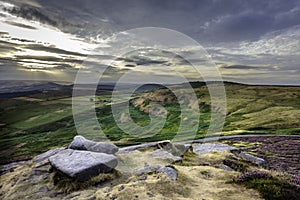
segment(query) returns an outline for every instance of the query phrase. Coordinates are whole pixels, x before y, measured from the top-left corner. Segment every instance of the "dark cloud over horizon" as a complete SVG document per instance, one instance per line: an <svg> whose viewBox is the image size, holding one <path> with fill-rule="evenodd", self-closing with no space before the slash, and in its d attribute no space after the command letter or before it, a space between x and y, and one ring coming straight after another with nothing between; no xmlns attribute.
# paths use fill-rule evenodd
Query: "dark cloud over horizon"
<svg viewBox="0 0 300 200"><path fill-rule="evenodd" d="M0 0L0 2L7 2L16 6L14 7L4 5L3 10L13 16L24 19L23 21L13 21L11 17L3 12L0 16L5 27L0 34L0 41L1 53L0 62L12 62L14 66L21 66L26 64L25 68L36 70L41 69L44 62L54 62L44 66L47 70L53 65L52 69L68 73L78 67L87 55L83 49L71 49L59 47L51 43L42 43L36 38L39 34L32 34L32 38L14 37L5 28L12 26L20 32L30 31L38 33L45 27L50 30L65 33L64 37L74 37L87 43L93 42L98 44L115 33L133 28L148 27L160 27L167 28L181 32L198 41L208 51L215 63L222 63L219 67L225 78L244 79L252 77L255 81L259 80L275 82L285 75L284 81L288 81L290 76L293 83L298 82L295 77L300 74L299 70L300 64L300 0L294 0L84 0ZM166 59L166 52L153 52L144 57L123 57L119 59L125 68L133 68L137 65L171 65ZM175 64L179 65L189 65L182 59ZM191 50L182 48L182 53L191 54ZM32 54L37 53L37 55L24 55L24 51ZM99 56L99 60L105 60L109 58ZM38 27L34 22L38 22L42 25ZM201 58L194 59L201 63ZM26 62L30 63L34 66L29 66ZM109 45L114 45L112 40ZM50 40L53 35L49 35Z"/></svg>
<svg viewBox="0 0 300 200"><path fill-rule="evenodd" d="M279 0L244 0L240 1L232 0L187 0L183 1L179 0L113 0L88 0L84 1L78 0L54 0L50 1L46 0L37 0L45 9L53 11L71 22L78 22L89 24L95 27L89 31L101 32L121 31L133 28L152 26L163 27L173 29L184 33L194 38L203 43L227 42L249 40L249 41L256 40L260 37L269 32L288 28L292 26L299 25L300 11L300 2L297 0L289 0L285 1ZM52 23L55 23L41 14L39 14Z"/></svg>

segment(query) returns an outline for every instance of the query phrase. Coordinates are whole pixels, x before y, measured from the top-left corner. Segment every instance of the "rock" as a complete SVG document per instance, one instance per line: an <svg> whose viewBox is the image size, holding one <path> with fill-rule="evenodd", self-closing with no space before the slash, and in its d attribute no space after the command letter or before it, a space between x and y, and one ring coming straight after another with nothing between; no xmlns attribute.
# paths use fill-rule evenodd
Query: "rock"
<svg viewBox="0 0 300 200"><path fill-rule="evenodd" d="M79 150L85 150L95 152L110 154L115 154L117 151L118 153L118 147L113 144L108 143L104 142L97 142L86 139L82 136L75 136L72 142L69 146L70 149Z"/></svg>
<svg viewBox="0 0 300 200"><path fill-rule="evenodd" d="M247 153L241 152L242 153L238 154L238 156L247 161L255 164L262 167L266 167L266 161L263 159Z"/></svg>
<svg viewBox="0 0 300 200"><path fill-rule="evenodd" d="M156 150L150 154L149 155L149 156L154 157L160 158L163 159L168 159L174 161L172 162L177 162L182 160L182 158L178 156L174 156L174 155L166 151L159 149Z"/></svg>
<svg viewBox="0 0 300 200"><path fill-rule="evenodd" d="M170 141L168 140L163 140L165 141L153 142L144 144L136 145L131 146L122 148L118 151L118 154L126 154L133 151L141 149L147 149L153 147L158 147L163 146L168 143L170 143Z"/></svg>
<svg viewBox="0 0 300 200"><path fill-rule="evenodd" d="M100 173L106 173L110 172L117 166L118 162L115 156L102 153L91 152L87 151L83 151L68 149L66 149L54 155L49 158L50 164L57 170L71 178L73 178L79 181L86 181L93 177L98 175Z"/></svg>
<svg viewBox="0 0 300 200"><path fill-rule="evenodd" d="M152 198L156 196L150 192L148 192L146 193L149 198Z"/></svg>
<svg viewBox="0 0 300 200"><path fill-rule="evenodd" d="M224 170L229 171L234 171L232 168L226 165L222 164L219 164L215 166L217 167Z"/></svg>
<svg viewBox="0 0 300 200"><path fill-rule="evenodd" d="M168 166L164 167L163 167L157 170L157 172L163 173L172 180L176 180L178 176L178 174L176 170L172 167Z"/></svg>
<svg viewBox="0 0 300 200"><path fill-rule="evenodd" d="M118 191L121 191L125 189L124 185L121 185L118 189Z"/></svg>
<svg viewBox="0 0 300 200"><path fill-rule="evenodd" d="M202 143L204 144L194 145L193 144L193 149L194 153L199 154L205 154L209 153L213 151L231 151L237 149L237 148L227 145L223 144L213 143Z"/></svg>
<svg viewBox="0 0 300 200"><path fill-rule="evenodd" d="M181 156L189 150L192 150L192 145L188 144L176 144L168 143L166 144L165 144L162 148L170 153L175 156Z"/></svg>
<svg viewBox="0 0 300 200"><path fill-rule="evenodd" d="M56 154L65 149L67 148L61 147L59 148L52 149L46 152L34 157L33 160L35 164L38 163L48 160L48 158Z"/></svg>
<svg viewBox="0 0 300 200"><path fill-rule="evenodd" d="M146 167L135 172L135 175L139 176L143 174L147 174L150 173L155 172L160 168L162 167L158 165L148 165L150 166L146 166Z"/></svg>
<svg viewBox="0 0 300 200"><path fill-rule="evenodd" d="M135 175L139 176L143 174L156 173L163 173L172 180L176 180L178 175L177 171L173 168L175 167L169 166L162 167L158 165L153 164L155 165L151 165L147 166L146 167L135 172ZM142 178L146 177L142 180L145 180L148 177L144 176Z"/></svg>
<svg viewBox="0 0 300 200"><path fill-rule="evenodd" d="M13 172L15 168L19 167L20 166L28 165L31 162L29 161L22 161L18 162L15 162L4 165L0 165L0 176L4 174L9 172Z"/></svg>

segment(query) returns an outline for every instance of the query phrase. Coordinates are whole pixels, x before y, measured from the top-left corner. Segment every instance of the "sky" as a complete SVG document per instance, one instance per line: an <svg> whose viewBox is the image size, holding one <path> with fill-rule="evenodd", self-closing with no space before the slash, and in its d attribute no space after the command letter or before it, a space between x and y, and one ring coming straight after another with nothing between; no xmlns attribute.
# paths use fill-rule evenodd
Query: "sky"
<svg viewBox="0 0 300 200"><path fill-rule="evenodd" d="M175 55L193 55L196 47L182 44L162 50L157 49L153 50L148 46L141 50L121 56L116 54L120 47L120 43L132 47L137 46L131 34L123 34L121 40L118 34L129 29L148 27L159 27L177 31L198 42L222 76L222 80L255 84L283 84L300 85L300 0L170 0L35 0L0 0L0 80L41 80L73 82L79 69L83 70L88 75L105 69L104 79L108 81L115 79L130 71L135 71L135 77L144 77L150 74L167 78L175 75L166 70L170 67L183 75L189 80L201 80L200 76L183 57ZM193 58L200 65L205 65L206 61L198 56ZM107 62L113 60L107 69ZM173 42L180 44L177 39Z"/></svg>

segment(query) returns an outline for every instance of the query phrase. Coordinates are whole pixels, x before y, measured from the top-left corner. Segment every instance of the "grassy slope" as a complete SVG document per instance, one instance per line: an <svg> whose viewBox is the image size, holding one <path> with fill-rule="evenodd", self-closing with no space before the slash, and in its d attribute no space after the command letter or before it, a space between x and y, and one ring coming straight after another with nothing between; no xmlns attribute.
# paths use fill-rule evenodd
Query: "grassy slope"
<svg viewBox="0 0 300 200"><path fill-rule="evenodd" d="M42 94L29 97L24 97L0 101L0 143L1 161L4 162L8 159L30 156L43 152L52 147L65 145L68 144L76 133L72 117L71 108L71 99L65 95ZM242 134L300 134L299 126L300 108L299 102L300 96L300 87L253 86L239 85L230 84L226 85L227 105L227 114L225 126L223 130L223 135ZM157 135L147 138L136 138L124 133L114 122L109 105L105 105L109 99L109 95L106 94L97 96L96 100L98 106L96 109L98 118L102 128L109 139L114 140L116 144L121 146L151 141L167 139L172 139L178 130L179 122L181 117L178 102L170 92L165 89L159 89L152 93L140 94L130 108L131 115L135 122L142 126L146 126L150 121L147 112L147 108L152 105L150 100L157 101L164 105L168 112L168 116L165 126ZM204 136L209 125L210 121L210 99L206 87L197 87L195 90L198 97L201 113L199 128L196 138L200 138ZM95 127L89 126L88 120L83 123L87 133L95 134L100 131ZM88 97L82 97L83 101L89 101Z"/></svg>

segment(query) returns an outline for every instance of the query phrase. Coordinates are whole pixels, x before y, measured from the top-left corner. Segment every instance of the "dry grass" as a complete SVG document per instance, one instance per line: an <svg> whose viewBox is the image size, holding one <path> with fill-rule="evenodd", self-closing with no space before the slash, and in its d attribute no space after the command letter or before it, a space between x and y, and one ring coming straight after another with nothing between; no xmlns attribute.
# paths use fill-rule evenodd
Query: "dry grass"
<svg viewBox="0 0 300 200"><path fill-rule="evenodd" d="M74 191L86 189L92 186L95 186L100 184L106 181L111 180L117 179L121 174L116 170L114 170L113 173L108 173L106 174L102 173L97 176L94 177L87 181L83 182L82 182L68 178L55 171L50 175L50 183L52 183L55 187L57 189L62 191L66 193L70 193Z"/></svg>
<svg viewBox="0 0 300 200"><path fill-rule="evenodd" d="M31 168L27 166L23 167L19 167L15 169L14 170L14 171L0 176L0 185L1 183L0 192L0 199L7 199L5 200L14 199L23 199L25 195L26 196L30 195L35 192L39 189L38 185L34 184L34 181L28 181L30 178L31 172Z"/></svg>
<svg viewBox="0 0 300 200"><path fill-rule="evenodd" d="M162 174L156 174L148 175L146 180L141 180L137 181L134 177L127 183L110 188L99 189L96 193L96 197L98 200L111 199L125 200L132 199L155 199L232 199L237 199L242 198L246 200L255 199L261 199L257 191L255 191L236 184L231 184L232 180L237 177L239 173L235 172L229 172L209 166L175 166L179 173L178 180L176 181L172 181Z"/></svg>

